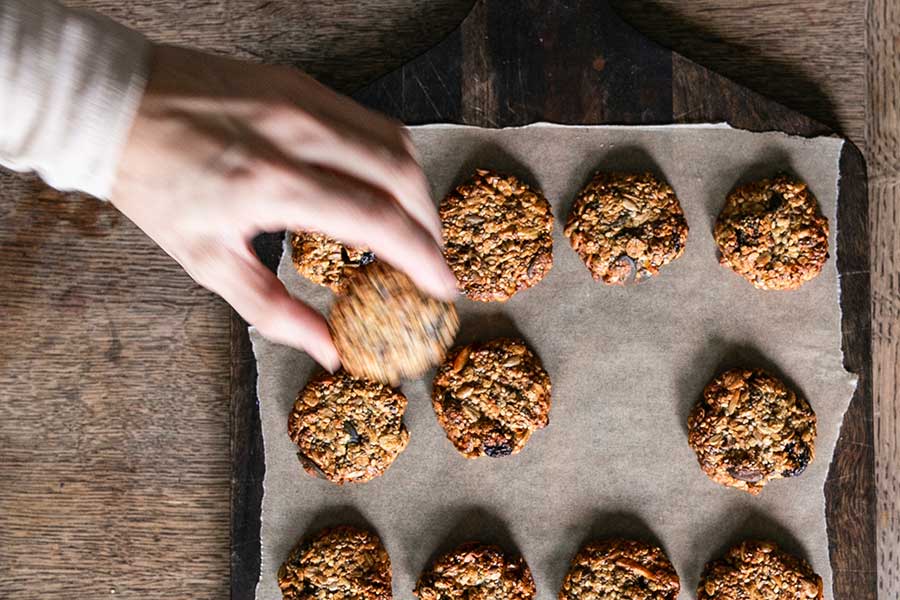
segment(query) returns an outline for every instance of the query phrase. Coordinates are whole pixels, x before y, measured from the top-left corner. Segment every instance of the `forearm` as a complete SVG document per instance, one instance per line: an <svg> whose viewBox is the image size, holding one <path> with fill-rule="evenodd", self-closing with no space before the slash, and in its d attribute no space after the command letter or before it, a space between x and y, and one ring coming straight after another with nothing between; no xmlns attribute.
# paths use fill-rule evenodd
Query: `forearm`
<svg viewBox="0 0 900 600"><path fill-rule="evenodd" d="M109 196L117 165L144 88L148 67L150 46L142 36L99 15L66 8L50 0L0 0L0 164L21 171L35 171L50 184L61 189L77 189L105 198Z"/></svg>

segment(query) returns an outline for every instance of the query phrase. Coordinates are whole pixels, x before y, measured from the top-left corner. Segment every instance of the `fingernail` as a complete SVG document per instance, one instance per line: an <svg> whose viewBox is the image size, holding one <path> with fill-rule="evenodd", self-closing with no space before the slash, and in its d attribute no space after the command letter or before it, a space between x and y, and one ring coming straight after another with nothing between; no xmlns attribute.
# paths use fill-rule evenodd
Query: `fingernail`
<svg viewBox="0 0 900 600"><path fill-rule="evenodd" d="M459 293L458 282L455 276L447 266L441 269L441 281L444 291L445 299L449 301L454 300Z"/></svg>
<svg viewBox="0 0 900 600"><path fill-rule="evenodd" d="M341 368L341 364L339 356L336 350L333 346L329 347L323 347L315 348L313 358L326 370L333 374Z"/></svg>

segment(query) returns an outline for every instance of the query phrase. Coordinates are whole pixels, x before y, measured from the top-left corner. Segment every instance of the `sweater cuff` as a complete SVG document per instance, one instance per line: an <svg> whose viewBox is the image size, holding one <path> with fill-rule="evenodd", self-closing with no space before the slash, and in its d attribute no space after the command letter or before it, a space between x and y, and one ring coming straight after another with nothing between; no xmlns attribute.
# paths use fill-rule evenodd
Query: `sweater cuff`
<svg viewBox="0 0 900 600"><path fill-rule="evenodd" d="M49 185L64 190L80 190L101 198L109 198L128 135L143 94L149 69L151 45L143 36L100 15L66 8L53 2L19 2L12 0L2 11L0 29L0 51L9 51L0 66L0 105L12 119L12 127L0 136L0 161L18 170L35 170Z"/></svg>

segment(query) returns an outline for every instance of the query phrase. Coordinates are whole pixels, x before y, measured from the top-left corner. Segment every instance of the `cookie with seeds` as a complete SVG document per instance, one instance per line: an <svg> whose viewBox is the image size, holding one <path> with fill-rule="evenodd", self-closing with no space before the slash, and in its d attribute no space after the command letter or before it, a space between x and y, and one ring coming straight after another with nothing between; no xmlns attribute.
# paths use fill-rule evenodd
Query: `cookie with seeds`
<svg viewBox="0 0 900 600"><path fill-rule="evenodd" d="M440 557L423 572L413 592L421 600L532 600L537 590L530 570L523 557L506 554L498 546L469 542Z"/></svg>
<svg viewBox="0 0 900 600"><path fill-rule="evenodd" d="M392 575L390 559L379 537L373 533L350 526L340 526L324 530L301 541L293 550L278 571L278 581L284 600L392 600Z"/></svg>
<svg viewBox="0 0 900 600"><path fill-rule="evenodd" d="M619 539L607 539L588 543L580 549L573 560L558 596L559 600L582 600L586 598L602 598L608 600L675 600L678 596L680 588L679 578L673 566L661 548L638 541Z"/></svg>
<svg viewBox="0 0 900 600"><path fill-rule="evenodd" d="M504 302L521 290L535 286L552 268L552 238L553 218L550 205L541 193L513 176L479 169L472 178L449 193L439 207L447 262L459 281L460 289L472 300L487 302L494 301Z"/></svg>
<svg viewBox="0 0 900 600"><path fill-rule="evenodd" d="M504 338L453 349L437 372L433 383L432 402L437 418L457 450L468 458L507 456L520 452L535 431L548 425L551 402L551 382L538 357L520 340Z"/></svg>
<svg viewBox="0 0 900 600"><path fill-rule="evenodd" d="M329 324L335 345L344 368L352 375L397 386L402 378L416 378L443 359L459 328L459 320L454 305L427 296L417 289L406 275L380 262L376 262L360 269L349 281L345 293L337 298L331 309Z"/></svg>
<svg viewBox="0 0 900 600"><path fill-rule="evenodd" d="M302 276L317 284L330 288L334 293L341 293L345 290L350 277L360 268L374 261L376 256L367 249L348 246L326 235L312 232L295 232L290 235L290 242L292 250L292 261L297 272Z"/></svg>
<svg viewBox="0 0 900 600"><path fill-rule="evenodd" d="M730 268L760 290L793 290L817 276L828 258L828 221L820 212L817 200L804 182L783 174L769 179L765 179L736 187L728 196L714 227L714 236L720 252L720 263Z"/></svg>
<svg viewBox="0 0 900 600"><path fill-rule="evenodd" d="M683 254L688 234L688 227L681 205L672 188L649 173L598 172L578 195L569 214L564 232L573 248L585 264L595 280L608 284L622 285L634 281L642 281L658 274L660 269Z"/></svg>
<svg viewBox="0 0 900 600"><path fill-rule="evenodd" d="M383 474L405 448L409 440L409 433L402 419L408 402L400 392L382 384L353 377L343 370L334 374L324 373L310 380L298 395L288 419L288 434L298 448L298 456L305 470L315 476L323 477L335 483L365 482Z"/></svg>
<svg viewBox="0 0 900 600"><path fill-rule="evenodd" d="M706 565L701 576L697 596L698 600L823 600L823 580L806 561L782 550L775 543L764 541L745 541L727 550L725 556Z"/></svg>
<svg viewBox="0 0 900 600"><path fill-rule="evenodd" d="M767 483L774 479L794 477L802 473L815 456L816 416L809 403L777 378L761 369L738 369L729 370L717 376L705 388L702 396L688 417L689 442L703 471L715 482L757 495Z"/></svg>

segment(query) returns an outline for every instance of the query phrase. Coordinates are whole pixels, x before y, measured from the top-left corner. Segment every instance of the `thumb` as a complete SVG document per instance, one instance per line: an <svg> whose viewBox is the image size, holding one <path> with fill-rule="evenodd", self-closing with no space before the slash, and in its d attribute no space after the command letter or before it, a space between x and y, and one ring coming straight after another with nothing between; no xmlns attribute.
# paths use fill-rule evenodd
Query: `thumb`
<svg viewBox="0 0 900 600"><path fill-rule="evenodd" d="M216 270L219 275L209 288L220 295L250 324L269 340L306 351L314 360L331 372L340 368L340 360L332 340L328 326L323 316L304 303L290 296L282 283L247 249L246 255L227 253L223 259L229 263Z"/></svg>

